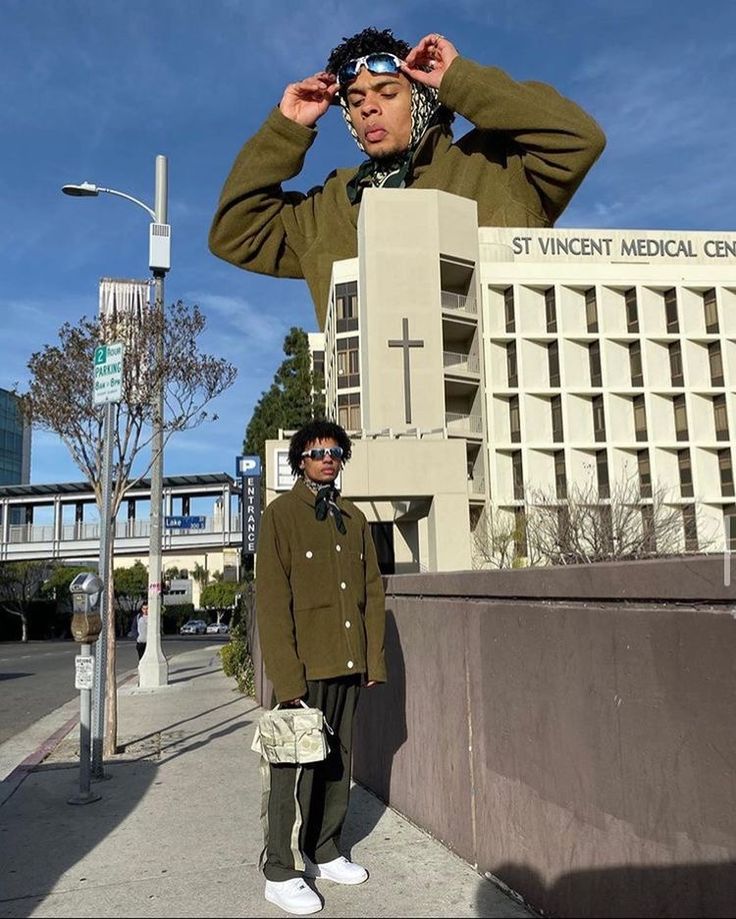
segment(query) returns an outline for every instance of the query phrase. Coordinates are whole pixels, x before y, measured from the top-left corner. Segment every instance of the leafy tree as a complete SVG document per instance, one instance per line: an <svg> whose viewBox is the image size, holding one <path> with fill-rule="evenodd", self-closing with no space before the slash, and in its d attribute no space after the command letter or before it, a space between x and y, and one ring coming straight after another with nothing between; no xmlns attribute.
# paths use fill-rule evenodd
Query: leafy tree
<svg viewBox="0 0 736 919"><path fill-rule="evenodd" d="M243 589L241 585L233 582L220 581L206 586L202 591L200 599L200 606L205 609L216 613L218 624L221 620L223 613L234 608Z"/></svg>
<svg viewBox="0 0 736 919"><path fill-rule="evenodd" d="M206 567L197 562L195 562L191 572L192 579L199 584L201 588L204 588L207 584L209 580L209 573Z"/></svg>
<svg viewBox="0 0 736 919"><path fill-rule="evenodd" d="M101 343L121 341L124 345L122 400L114 406L111 520L115 518L126 492L144 477L157 457L145 450L151 443L159 387L164 393L164 415L161 421L164 446L173 433L197 427L211 416L204 408L235 381L236 370L229 362L200 352L198 342L207 322L197 306L189 307L179 301L165 310L145 310L134 324L127 315L91 319L84 317L75 325L66 322L59 331L59 344L45 346L29 358L30 381L28 391L19 395L22 413L35 427L52 432L61 439L94 491L98 508L102 514L104 407L93 404L93 362L95 348ZM117 751L116 658L113 583L106 584L107 647L106 702L104 752L108 757ZM108 542L108 566L112 570L114 526Z"/></svg>
<svg viewBox="0 0 736 919"><path fill-rule="evenodd" d="M323 381L321 375L313 373L307 333L302 329L293 326L284 341L283 348L286 358L276 372L271 387L261 395L247 426L244 443L244 453L251 455L259 455L265 463L265 440L277 438L279 429L295 429L315 418L324 418Z"/></svg>
<svg viewBox="0 0 736 919"><path fill-rule="evenodd" d="M45 561L20 561L0 563L0 606L9 613L20 618L22 631L21 642L28 642L28 618L32 602L40 597L44 582L48 574L49 564Z"/></svg>
<svg viewBox="0 0 736 919"><path fill-rule="evenodd" d="M148 573L146 568L139 559L132 566L116 568L114 572L114 591L118 611L127 614L127 619L139 609L142 602L147 597L148 583ZM122 621L118 625L123 626Z"/></svg>
<svg viewBox="0 0 736 919"><path fill-rule="evenodd" d="M56 564L43 585L43 594L56 600L59 608L66 609L71 609L71 594L69 588L72 581L80 573L97 571L97 565L77 565L71 566Z"/></svg>

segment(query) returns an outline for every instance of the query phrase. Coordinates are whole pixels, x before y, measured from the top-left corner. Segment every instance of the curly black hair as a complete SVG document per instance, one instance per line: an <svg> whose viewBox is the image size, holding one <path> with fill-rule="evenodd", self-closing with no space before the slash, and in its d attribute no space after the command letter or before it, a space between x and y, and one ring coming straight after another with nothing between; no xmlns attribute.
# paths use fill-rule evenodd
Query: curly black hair
<svg viewBox="0 0 736 919"><path fill-rule="evenodd" d="M379 30L372 28L367 28L351 37L343 37L343 42L332 50L329 57L325 68L327 72L336 75L342 66L352 59L376 52L388 52L404 59L411 50L411 45L394 36L391 29Z"/></svg>
<svg viewBox="0 0 736 919"><path fill-rule="evenodd" d="M288 457L292 473L296 476L303 476L303 471L300 467L302 455L305 451L307 445L316 441L333 440L343 449L342 464L346 463L351 458L351 441L344 429L338 423L322 420L315 420L308 423L294 433L290 441Z"/></svg>
<svg viewBox="0 0 736 919"><path fill-rule="evenodd" d="M329 73L336 75L344 64L353 59L377 52L386 52L394 54L402 59L406 58L412 48L408 43L394 36L391 29L380 30L370 27L350 37L343 37L343 42L331 51L325 69ZM444 106L440 106L435 119L439 122L444 122L447 126L454 121L454 113ZM337 104L337 97L333 101Z"/></svg>

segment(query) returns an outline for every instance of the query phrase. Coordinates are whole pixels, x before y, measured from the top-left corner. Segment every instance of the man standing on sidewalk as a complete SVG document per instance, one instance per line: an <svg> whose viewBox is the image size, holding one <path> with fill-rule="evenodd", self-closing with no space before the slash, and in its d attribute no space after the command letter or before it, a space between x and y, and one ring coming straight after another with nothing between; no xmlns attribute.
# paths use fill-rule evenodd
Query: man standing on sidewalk
<svg viewBox="0 0 736 919"><path fill-rule="evenodd" d="M271 764L265 866L265 899L294 914L309 914L323 908L320 899L303 878L323 878L342 884L358 884L368 879L368 871L343 857L338 848L349 801L353 718L361 684L367 687L386 680L384 653L385 607L381 579L369 525L359 508L341 497L334 481L351 454L351 442L343 428L331 422L313 420L291 438L289 456L292 471L298 478L292 490L273 501L264 511L257 551L256 604L261 650L277 702L291 706L303 699L309 706L321 709L334 734L329 737L330 752L324 761L310 765Z"/></svg>

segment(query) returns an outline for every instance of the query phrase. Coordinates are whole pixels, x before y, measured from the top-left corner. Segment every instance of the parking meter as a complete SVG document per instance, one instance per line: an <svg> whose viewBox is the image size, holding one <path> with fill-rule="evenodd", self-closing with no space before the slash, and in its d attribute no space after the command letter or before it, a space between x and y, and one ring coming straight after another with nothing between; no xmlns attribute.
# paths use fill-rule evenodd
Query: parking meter
<svg viewBox="0 0 736 919"><path fill-rule="evenodd" d="M82 643L91 643L97 640L102 627L102 622L100 612L100 604L103 581L94 573L83 572L77 575L70 584L73 608L72 633L75 640Z"/></svg>

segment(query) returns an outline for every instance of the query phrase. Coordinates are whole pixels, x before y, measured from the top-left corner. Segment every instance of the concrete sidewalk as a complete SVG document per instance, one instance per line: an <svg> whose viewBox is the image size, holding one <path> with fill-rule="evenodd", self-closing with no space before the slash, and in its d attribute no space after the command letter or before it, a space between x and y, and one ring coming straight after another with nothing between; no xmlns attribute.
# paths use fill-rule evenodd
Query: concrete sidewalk
<svg viewBox="0 0 736 919"><path fill-rule="evenodd" d="M261 845L259 768L250 744L260 709L222 674L216 646L199 646L170 660L170 686L157 690L140 690L130 683L119 689L119 740L125 751L106 763L109 779L92 785L103 799L85 806L71 806L66 801L79 790L78 726L61 740L52 734L40 740L38 728L27 735L37 744L23 770L16 770L0 784L0 917L46 916L51 917L272 917L287 915L263 899L263 880L256 867ZM370 870L370 881L354 888L317 881L317 890L326 902L321 917L525 917L533 915L441 845L359 786L355 786L343 842L354 858ZM19 756L18 739L13 739L12 754ZM58 717L69 717L66 706Z"/></svg>

